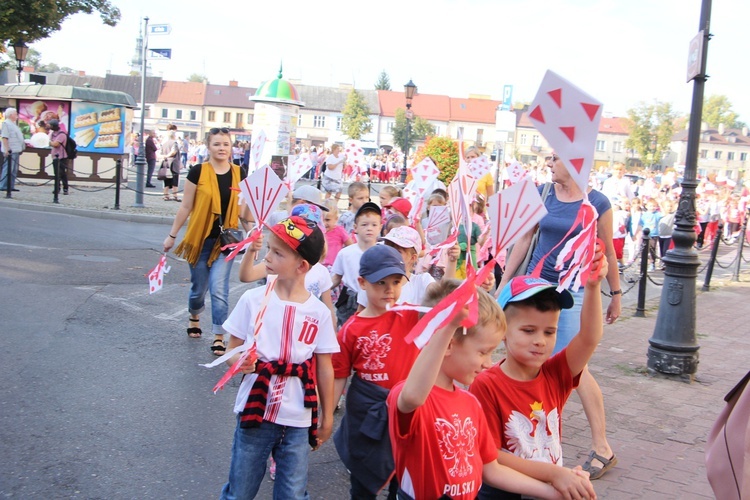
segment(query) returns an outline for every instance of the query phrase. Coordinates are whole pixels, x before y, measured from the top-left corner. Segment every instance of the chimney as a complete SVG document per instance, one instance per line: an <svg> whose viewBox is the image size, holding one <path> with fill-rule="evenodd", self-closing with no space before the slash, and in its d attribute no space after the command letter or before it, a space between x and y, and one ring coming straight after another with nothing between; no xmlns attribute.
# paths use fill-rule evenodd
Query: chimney
<svg viewBox="0 0 750 500"><path fill-rule="evenodd" d="M702 121L700 130L702 131L706 131L708 128L708 124L705 122L703 122Z"/></svg>
<svg viewBox="0 0 750 500"><path fill-rule="evenodd" d="M236 80L230 80L229 82L229 86L232 87L238 87L238 81Z"/></svg>
<svg viewBox="0 0 750 500"><path fill-rule="evenodd" d="M725 125L722 123L721 122L718 126L718 133L723 136L725 132Z"/></svg>
<svg viewBox="0 0 750 500"><path fill-rule="evenodd" d="M742 135L746 137L748 136L748 127L746 126L742 128Z"/></svg>
<svg viewBox="0 0 750 500"><path fill-rule="evenodd" d="M85 71L81 70L78 71L78 76L81 77L85 77L86 75Z"/></svg>

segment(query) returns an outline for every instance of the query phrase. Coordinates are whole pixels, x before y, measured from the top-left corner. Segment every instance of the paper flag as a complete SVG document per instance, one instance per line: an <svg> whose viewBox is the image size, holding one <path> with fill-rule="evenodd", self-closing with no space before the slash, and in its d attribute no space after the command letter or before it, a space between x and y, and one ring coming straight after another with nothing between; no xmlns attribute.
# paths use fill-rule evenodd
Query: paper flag
<svg viewBox="0 0 750 500"><path fill-rule="evenodd" d="M480 155L479 157L471 159L467 163L467 168L470 176L475 179L478 180L490 172L491 165L488 158L484 155Z"/></svg>
<svg viewBox="0 0 750 500"><path fill-rule="evenodd" d="M411 210L408 215L411 227L416 227L416 223L421 220L421 216L424 206L425 200L423 196L418 196L412 202L412 206Z"/></svg>
<svg viewBox="0 0 750 500"><path fill-rule="evenodd" d="M345 143L344 148L344 152L346 156L346 164L351 165L353 173L364 173L367 169L364 159L364 151L359 142L350 140Z"/></svg>
<svg viewBox="0 0 750 500"><path fill-rule="evenodd" d="M251 142L251 164L252 170L257 170L261 164L261 159L264 149L266 141L266 135L265 131L261 129L256 133L253 134Z"/></svg>
<svg viewBox="0 0 750 500"><path fill-rule="evenodd" d="M471 235L471 207L470 209L471 199L463 191L461 187L461 178L457 177L448 185L450 214L456 228L463 225L467 235Z"/></svg>
<svg viewBox="0 0 750 500"><path fill-rule="evenodd" d="M149 293L152 294L162 289L163 285L163 276L169 272L172 266L167 266L166 253L162 254L158 263L148 274L149 284Z"/></svg>
<svg viewBox="0 0 750 500"><path fill-rule="evenodd" d="M523 167L517 160L513 160L507 168L506 166L506 175L509 180L511 184L515 184L528 175L527 171Z"/></svg>
<svg viewBox="0 0 750 500"><path fill-rule="evenodd" d="M441 206L437 205L439 206L434 206L429 209L429 214L427 226L424 231L436 231L445 224L450 222L450 211L449 207L445 206Z"/></svg>
<svg viewBox="0 0 750 500"><path fill-rule="evenodd" d="M261 228L267 217L276 207L284 197L288 194L289 190L282 182L276 174L268 165L264 165L243 180L240 184L240 188L251 212L256 222L256 228Z"/></svg>
<svg viewBox="0 0 750 500"><path fill-rule="evenodd" d="M412 167L411 172L415 190L422 196L426 190L438 177L440 172L433 160L430 157L426 157L416 165Z"/></svg>
<svg viewBox="0 0 750 500"><path fill-rule="evenodd" d="M514 243L531 229L546 215L547 211L536 187L530 179L527 178L491 196L488 205L488 210L491 230L490 237L493 243L493 255L498 255L501 251Z"/></svg>
<svg viewBox="0 0 750 500"><path fill-rule="evenodd" d="M573 84L552 71L548 70L545 75L530 109L529 117L567 167L571 176L582 191L586 191L592 166L597 135L603 106L600 102Z"/></svg>
<svg viewBox="0 0 750 500"><path fill-rule="evenodd" d="M306 154L302 154L295 157L289 166L285 181L287 188L293 192L294 186L299 179L314 166L310 155Z"/></svg>
<svg viewBox="0 0 750 500"><path fill-rule="evenodd" d="M594 206L590 204L588 200L584 200L573 228L577 227L579 222L583 227L579 234L567 241L557 257L555 269L561 271L559 281L558 291L569 288L576 292L581 285L586 283L593 272L598 272L598 268L593 268L592 264L597 240L597 212ZM565 262L568 262L568 267L564 270Z"/></svg>

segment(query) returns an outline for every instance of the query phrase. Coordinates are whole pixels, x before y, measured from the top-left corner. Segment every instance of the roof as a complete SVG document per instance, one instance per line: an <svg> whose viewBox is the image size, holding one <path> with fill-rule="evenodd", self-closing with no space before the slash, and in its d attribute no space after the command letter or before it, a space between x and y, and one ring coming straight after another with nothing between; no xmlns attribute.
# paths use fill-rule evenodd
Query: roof
<svg viewBox="0 0 750 500"><path fill-rule="evenodd" d="M161 91L157 103L168 103L199 106L203 107L206 89L206 84L201 82L187 82L163 81Z"/></svg>
<svg viewBox="0 0 750 500"><path fill-rule="evenodd" d="M300 99L304 102L306 110L314 110L334 112L342 112L345 108L348 97L352 89L295 84L300 95ZM367 89L355 89L363 98L369 108L370 114L375 115L379 114L380 108L376 91Z"/></svg>
<svg viewBox="0 0 750 500"><path fill-rule="evenodd" d="M58 85L65 85L81 87L88 85L92 88L105 89L105 80L103 77L95 76L81 76L72 74L52 73L38 73L45 75L47 79L47 84Z"/></svg>
<svg viewBox="0 0 750 500"><path fill-rule="evenodd" d="M496 111L502 102L488 99L468 98L450 98L450 121L473 122L487 124L496 122Z"/></svg>
<svg viewBox="0 0 750 500"><path fill-rule="evenodd" d="M412 102L412 110L415 115L427 120L444 121L450 121L451 117L450 113L451 109L449 96L422 94L416 93ZM404 93L392 91L378 90L377 92L380 105L380 116L395 117L395 113L397 108L406 109L405 97ZM494 114L492 122L494 123Z"/></svg>
<svg viewBox="0 0 750 500"><path fill-rule="evenodd" d="M124 92L132 96L136 102L140 102L141 98L141 76L119 75L109 74L105 76L104 88L108 90L114 90ZM162 77L147 76L145 88L145 103L152 103L157 102L162 84Z"/></svg>
<svg viewBox="0 0 750 500"><path fill-rule="evenodd" d="M599 133L619 134L624 135L629 135L629 121L627 118L619 117L610 117L612 118L602 117L599 126Z"/></svg>
<svg viewBox="0 0 750 500"><path fill-rule="evenodd" d="M208 106L227 107L236 108L253 109L256 104L248 99L255 94L256 89L248 87L243 87L237 86L208 84L206 87L204 104Z"/></svg>
<svg viewBox="0 0 750 500"><path fill-rule="evenodd" d="M26 85L8 85L0 87L0 97L19 99L37 99L42 98L52 100L70 100L119 105L133 108L136 107L136 102L131 96L126 93L93 88L77 87L66 85L38 85L28 84Z"/></svg>
<svg viewBox="0 0 750 500"><path fill-rule="evenodd" d="M719 145L729 145L750 146L750 137L743 135L743 129L732 129L728 128L724 130L724 135L720 134L718 130L713 128L709 128L701 131L700 143L713 143ZM687 142L689 131L683 129L673 135L672 140L678 142ZM731 137L734 137L733 143L732 141Z"/></svg>

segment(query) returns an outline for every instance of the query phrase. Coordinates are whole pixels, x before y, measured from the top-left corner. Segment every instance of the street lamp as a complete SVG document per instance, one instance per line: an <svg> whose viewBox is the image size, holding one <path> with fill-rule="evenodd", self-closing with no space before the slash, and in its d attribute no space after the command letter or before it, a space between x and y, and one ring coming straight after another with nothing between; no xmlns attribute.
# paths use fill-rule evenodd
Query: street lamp
<svg viewBox="0 0 750 500"><path fill-rule="evenodd" d="M24 42L22 37L20 37L13 46L16 60L17 62L17 80L19 85L21 82L21 76L28 51L28 46Z"/></svg>
<svg viewBox="0 0 750 500"><path fill-rule="evenodd" d="M404 90L406 101L406 132L403 168L401 174L401 183L405 185L406 184L407 170L407 161L409 149L409 142L411 130L410 122L412 115L411 109L412 101L418 87L410 80L408 83L404 85Z"/></svg>

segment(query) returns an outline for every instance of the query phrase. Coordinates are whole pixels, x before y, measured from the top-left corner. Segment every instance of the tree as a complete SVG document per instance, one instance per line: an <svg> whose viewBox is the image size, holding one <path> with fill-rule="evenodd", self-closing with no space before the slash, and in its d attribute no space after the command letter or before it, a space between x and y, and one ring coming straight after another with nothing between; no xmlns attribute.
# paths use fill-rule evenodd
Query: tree
<svg viewBox="0 0 750 500"><path fill-rule="evenodd" d="M429 137L423 147L420 148L415 155L413 164L416 165L426 157L430 157L433 160L440 171L438 179L446 185L452 181L455 176L459 164L458 147L457 142L447 137Z"/></svg>
<svg viewBox="0 0 750 500"><path fill-rule="evenodd" d="M196 82L201 83L205 82L208 83L208 80L206 75L196 73L192 73L188 78L187 81L190 82Z"/></svg>
<svg viewBox="0 0 750 500"><path fill-rule="evenodd" d="M385 90L390 91L391 89L390 80L385 70L382 70L379 76L378 80L375 84L375 90Z"/></svg>
<svg viewBox="0 0 750 500"><path fill-rule="evenodd" d="M63 21L70 16L79 13L90 13L98 12L103 23L109 26L115 26L120 18L120 10L108 0L3 0L3 6L0 10L0 44L4 51L12 52L11 44L21 37L27 43L32 42L49 37L54 32L60 30Z"/></svg>
<svg viewBox="0 0 750 500"><path fill-rule="evenodd" d="M397 108L395 114L395 121L392 132L394 142L402 151L406 151L406 135L407 123L405 110L402 108ZM415 130L415 126L410 128L409 140L408 142L410 146L413 146L418 139L420 139Z"/></svg>
<svg viewBox="0 0 750 500"><path fill-rule="evenodd" d="M670 151L670 145L674 131L675 114L670 103L664 103L657 101L653 104L639 103L638 107L628 110L629 130L629 136L626 142L626 148L633 150L638 154L642 162L650 165L659 164L666 153Z"/></svg>
<svg viewBox="0 0 750 500"><path fill-rule="evenodd" d="M342 128L342 132L348 137L355 140L359 140L365 134L369 133L372 129L372 123L369 116L370 112L369 108L362 95L356 89L352 89L349 94L343 111Z"/></svg>
<svg viewBox="0 0 750 500"><path fill-rule="evenodd" d="M415 116L415 118L411 127L415 137L419 140L425 140L426 138L435 134L435 128L430 122L419 116Z"/></svg>
<svg viewBox="0 0 750 500"><path fill-rule="evenodd" d="M721 124L728 128L741 128L746 125L738 120L738 115L732 109L732 105L728 98L724 95L712 95L705 99L703 104L702 121L706 122L710 127L717 128Z"/></svg>

